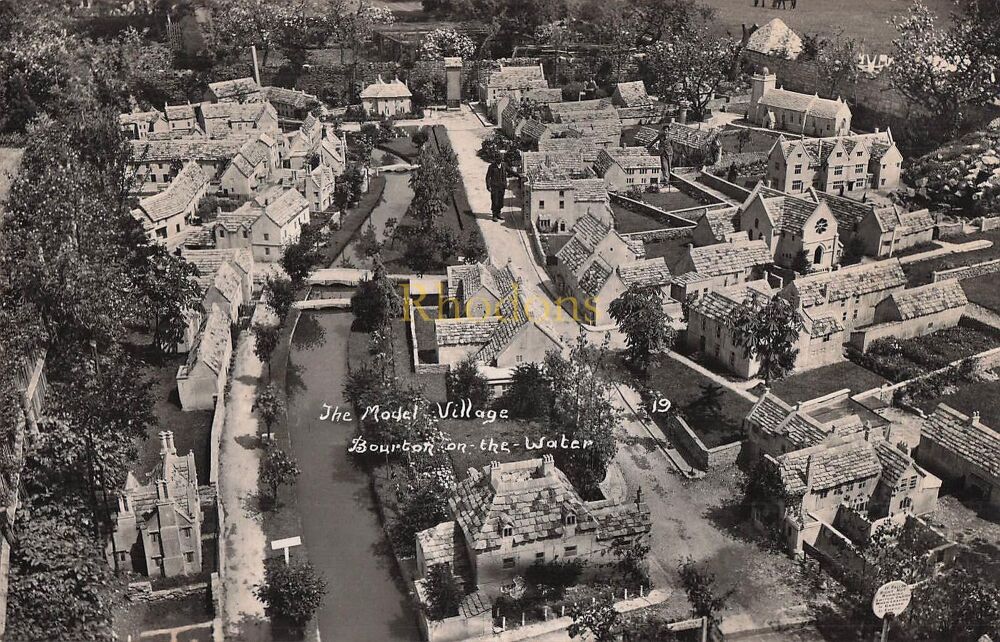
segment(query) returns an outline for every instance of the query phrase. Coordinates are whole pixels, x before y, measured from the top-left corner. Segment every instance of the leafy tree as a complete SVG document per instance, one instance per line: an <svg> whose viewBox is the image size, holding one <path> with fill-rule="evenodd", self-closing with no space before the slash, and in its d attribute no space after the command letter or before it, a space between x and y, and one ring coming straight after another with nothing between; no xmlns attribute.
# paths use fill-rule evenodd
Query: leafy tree
<svg viewBox="0 0 1000 642"><path fill-rule="evenodd" d="M271 432L273 424L281 417L285 410L285 405L276 388L273 383L269 383L262 389L258 392L254 408L259 412L260 418L265 424L268 439L271 439Z"/></svg>
<svg viewBox="0 0 1000 642"><path fill-rule="evenodd" d="M271 500L276 502L279 487L293 483L301 472L295 460L289 456L286 452L275 446L269 446L260 467L260 480L269 490Z"/></svg>
<svg viewBox="0 0 1000 642"><path fill-rule="evenodd" d="M450 565L444 564L436 564L429 570L426 581L427 602L423 607L431 620L441 620L458 615L460 605L464 595L461 585L452 573Z"/></svg>
<svg viewBox="0 0 1000 642"><path fill-rule="evenodd" d="M731 590L721 595L717 595L716 580L715 575L698 567L690 557L679 564L678 571L687 596L692 608L692 614L697 617L706 617L715 622L719 622L718 613L722 610L733 591Z"/></svg>
<svg viewBox="0 0 1000 642"><path fill-rule="evenodd" d="M436 255L436 249L433 238L429 233L419 232L409 239L403 258L406 265L420 276L424 274L435 267L439 264Z"/></svg>
<svg viewBox="0 0 1000 642"><path fill-rule="evenodd" d="M255 587L255 595L264 604L269 616L289 623L301 634L320 606L328 589L326 580L314 570L311 564L302 562L286 565L281 559L271 558L265 568L265 577L263 583Z"/></svg>
<svg viewBox="0 0 1000 642"><path fill-rule="evenodd" d="M471 357L464 360L457 366L448 372L447 381L447 395L449 400L455 401L469 399L475 408L486 408L491 396L491 392L488 381L480 372L476 363Z"/></svg>
<svg viewBox="0 0 1000 642"><path fill-rule="evenodd" d="M367 331L381 330L388 327L393 319L399 318L402 314L402 308L403 302L396 285L389 277L387 271L381 261L376 257L372 278L361 281L356 292L351 299L351 310L360 329Z"/></svg>
<svg viewBox="0 0 1000 642"><path fill-rule="evenodd" d="M475 50L475 45L469 37L452 29L438 28L427 34L421 43L418 54L421 59L428 60L440 60L446 57L458 57L466 59L471 58Z"/></svg>
<svg viewBox="0 0 1000 642"><path fill-rule="evenodd" d="M279 323L283 323L289 312L295 300L295 290L291 280L281 275L275 274L270 274L266 279L263 290L267 293L266 304L279 319Z"/></svg>
<svg viewBox="0 0 1000 642"><path fill-rule="evenodd" d="M462 252L464 262L468 264L473 264L485 261L488 256L487 249L480 234L475 229L471 229L466 237L460 251Z"/></svg>
<svg viewBox="0 0 1000 642"><path fill-rule="evenodd" d="M299 237L296 241L285 246L280 261L282 267L288 275L295 286L302 283L311 271L314 266L322 260L323 256L318 249L318 244L320 240L318 227L312 225L306 225L301 228Z"/></svg>
<svg viewBox="0 0 1000 642"><path fill-rule="evenodd" d="M398 550L406 554L412 554L415 550L415 537L417 533L437 525L448 518L447 492L435 478L414 480L410 487L400 499L398 507L398 519L393 530L393 541Z"/></svg>
<svg viewBox="0 0 1000 642"><path fill-rule="evenodd" d="M648 543L641 539L637 539L630 543L614 546L613 550L616 560L616 569L626 582L643 585L649 585L649 574L647 558L651 549Z"/></svg>
<svg viewBox="0 0 1000 642"><path fill-rule="evenodd" d="M420 128L412 134L411 141L418 149L424 147L422 146L428 142L429 136L427 132L424 128Z"/></svg>
<svg viewBox="0 0 1000 642"><path fill-rule="evenodd" d="M987 635L995 639L1000 633L1000 582L994 570L991 574L990 568L965 562L931 577L915 589L911 604L907 610L906 627L914 638L928 640L953 640L957 642L973 642Z"/></svg>
<svg viewBox="0 0 1000 642"><path fill-rule="evenodd" d="M613 599L609 596L601 596L596 602L582 606L574 606L571 612L573 620L567 629L570 638L585 637L589 634L595 642L612 642L616 640L621 631L623 623L622 615L614 607Z"/></svg>
<svg viewBox="0 0 1000 642"><path fill-rule="evenodd" d="M610 303L609 314L616 322L620 331L625 335L627 348L625 354L626 360L632 368L644 374L657 362L659 353L672 347L677 333L669 324L669 319L663 309L663 292L657 287L630 286L623 294Z"/></svg>
<svg viewBox="0 0 1000 642"><path fill-rule="evenodd" d="M794 368L798 350L795 345L804 326L800 313L786 300L778 296L773 297L761 306L759 298L752 296L734 310L731 321L734 332L734 342L743 348L746 357L759 359L759 373L767 383L785 376Z"/></svg>
<svg viewBox="0 0 1000 642"><path fill-rule="evenodd" d="M151 344L162 353L173 353L183 339L187 324L187 317L200 303L203 293L195 278L198 271L195 265L167 251L165 245L149 245L148 269L138 274L137 289L144 308L152 316L154 330Z"/></svg>
<svg viewBox="0 0 1000 642"><path fill-rule="evenodd" d="M859 73L857 63L861 49L857 40L839 35L836 39L824 42L815 60L818 74L820 79L824 84L822 90L828 95L832 97L837 88L857 80Z"/></svg>
<svg viewBox="0 0 1000 642"><path fill-rule="evenodd" d="M369 223L362 231L359 237L357 246L360 253L364 256L370 259L381 253L382 245L379 241L373 224Z"/></svg>
<svg viewBox="0 0 1000 642"><path fill-rule="evenodd" d="M661 100L672 104L689 106L694 120L703 120L708 104L711 98L727 78L736 55L732 43L714 35L710 25L703 21L697 21L650 47L647 64L648 76L652 82L652 87L659 95Z"/></svg>
<svg viewBox="0 0 1000 642"><path fill-rule="evenodd" d="M255 354L261 361L267 365L269 379L271 372L271 358L279 342L279 326L257 322L252 327L255 340L254 349Z"/></svg>
<svg viewBox="0 0 1000 642"><path fill-rule="evenodd" d="M808 275L812 270L812 264L809 257L809 253L804 250L797 253L794 258L791 267L792 270L801 275Z"/></svg>
<svg viewBox="0 0 1000 642"><path fill-rule="evenodd" d="M600 481L605 478L607 469L617 450L615 431L621 420L620 412L612 402L613 389L603 367L607 352L606 344L598 349L590 347L582 330L567 360L554 351L547 354L545 360L546 372L551 377L554 396L548 426L551 434L564 434L570 439L593 442L589 447L577 449L557 449L553 454L556 463L583 496L597 496Z"/></svg>
<svg viewBox="0 0 1000 642"><path fill-rule="evenodd" d="M511 383L501 400L501 405L507 408L512 417L523 419L530 419L548 416L552 409L553 398L554 394L551 383L542 366L533 362L518 364L513 371Z"/></svg>
<svg viewBox="0 0 1000 642"><path fill-rule="evenodd" d="M524 576L525 581L539 590L546 599L561 599L568 588L578 583L584 569L584 562L578 558L571 560L560 560L536 561L526 569Z"/></svg>
<svg viewBox="0 0 1000 642"><path fill-rule="evenodd" d="M996 3L984 2L969 2L968 11L953 14L950 27L943 27L931 11L921 3L915 1L907 13L891 20L900 35L893 43L896 52L890 70L890 77L895 88L936 117L938 124L944 126L950 135L957 131L968 114L968 107L988 104L1000 95L1000 52L996 42Z"/></svg>

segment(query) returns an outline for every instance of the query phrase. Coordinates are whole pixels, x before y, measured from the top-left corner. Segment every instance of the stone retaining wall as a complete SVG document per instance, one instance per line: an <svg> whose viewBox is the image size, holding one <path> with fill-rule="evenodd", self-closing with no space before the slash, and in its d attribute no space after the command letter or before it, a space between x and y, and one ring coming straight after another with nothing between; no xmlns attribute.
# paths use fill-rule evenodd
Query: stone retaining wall
<svg viewBox="0 0 1000 642"><path fill-rule="evenodd" d="M935 225L938 233L938 238L955 238L964 236L965 232L963 223L959 222L953 223L944 223L940 222Z"/></svg>
<svg viewBox="0 0 1000 642"><path fill-rule="evenodd" d="M962 280L995 273L1000 272L1000 259L995 259L965 266L935 271L932 274L932 281L935 282L948 279L957 279Z"/></svg>
<svg viewBox="0 0 1000 642"><path fill-rule="evenodd" d="M625 238L641 240L645 243L649 243L680 238L692 234L693 226L686 227L666 228L640 232L635 232L623 234Z"/></svg>
<svg viewBox="0 0 1000 642"><path fill-rule="evenodd" d="M154 591L149 581L132 582L128 586L128 594L131 599L147 603L185 598L190 596L203 594L208 598L209 584L205 582L199 582L162 590Z"/></svg>
<svg viewBox="0 0 1000 642"><path fill-rule="evenodd" d="M702 207L690 208L681 211L698 210L697 217L693 212L688 216L682 216L675 213L669 212L645 202L640 201L615 193L610 193L612 202L617 202L627 209L641 213L661 223L666 227L692 229L701 213L708 208Z"/></svg>
<svg viewBox="0 0 1000 642"><path fill-rule="evenodd" d="M690 464L702 470L710 470L735 464L743 443L738 441L711 448L707 447L702 441L690 428L682 418L674 415L667 419L667 436L670 441L683 455Z"/></svg>

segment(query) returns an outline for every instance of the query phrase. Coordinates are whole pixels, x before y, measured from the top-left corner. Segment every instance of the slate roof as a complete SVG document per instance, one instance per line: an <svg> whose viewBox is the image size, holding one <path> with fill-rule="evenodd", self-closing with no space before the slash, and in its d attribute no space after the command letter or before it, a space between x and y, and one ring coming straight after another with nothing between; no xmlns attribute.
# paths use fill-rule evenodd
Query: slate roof
<svg viewBox="0 0 1000 642"><path fill-rule="evenodd" d="M471 265L462 265L448 266L447 271L448 280L449 296L454 297L461 296L464 300L472 296L484 287L498 300L511 294L517 281L509 266L498 268L488 263L478 263Z"/></svg>
<svg viewBox="0 0 1000 642"><path fill-rule="evenodd" d="M525 66L503 66L498 70L492 72L489 76L486 84L488 88L509 89L548 88L541 65L540 64Z"/></svg>
<svg viewBox="0 0 1000 642"><path fill-rule="evenodd" d="M747 42L746 48L751 51L766 54L775 54L786 52L795 57L802 51L802 42L800 37L793 31L779 18L774 18L753 32Z"/></svg>
<svg viewBox="0 0 1000 642"><path fill-rule="evenodd" d="M927 209L923 209L910 212L900 212L896 205L874 209L879 228L884 232L889 232L898 229L898 233L905 235L916 233L930 229L935 226L935 220Z"/></svg>
<svg viewBox="0 0 1000 642"><path fill-rule="evenodd" d="M653 127L646 125L641 125L632 135L633 144L648 147L658 140L660 136L660 131Z"/></svg>
<svg viewBox="0 0 1000 642"><path fill-rule="evenodd" d="M478 317L451 319L435 319L435 333L437 346L476 345L485 345L491 338L500 322L500 317L491 316L486 318Z"/></svg>
<svg viewBox="0 0 1000 642"><path fill-rule="evenodd" d="M860 439L829 447L813 447L786 454L777 458L781 475L786 491L792 494L801 494L807 490L807 468L811 481L809 488L814 491L819 491L877 476L881 473L881 465L873 444Z"/></svg>
<svg viewBox="0 0 1000 642"><path fill-rule="evenodd" d="M643 106L652 104L652 100L647 93L643 80L637 81L617 83L616 92L621 101L622 105L628 107Z"/></svg>
<svg viewBox="0 0 1000 642"><path fill-rule="evenodd" d="M297 109L305 109L320 104L320 99L316 96L300 90L291 89L273 86L263 86L264 98L270 102L289 105Z"/></svg>
<svg viewBox="0 0 1000 642"><path fill-rule="evenodd" d="M894 485L898 483L903 474L913 465L913 461L910 456L904 453L894 446L883 440L880 440L874 443L876 454L882 467L882 477L880 481L886 482L890 485Z"/></svg>
<svg viewBox="0 0 1000 642"><path fill-rule="evenodd" d="M950 279L914 288L902 290L891 295L892 300L900 314L900 320L904 321L963 307L968 303L964 290L956 279Z"/></svg>
<svg viewBox="0 0 1000 642"><path fill-rule="evenodd" d="M660 158L649 153L645 147L615 147L602 149L598 153L595 169L602 175L608 171L614 163L624 169L661 168Z"/></svg>
<svg viewBox="0 0 1000 642"><path fill-rule="evenodd" d="M423 553L425 564L428 569L437 564L446 563L452 563L455 557L455 543L456 523L452 521L446 521L425 530L418 532L416 536L420 549Z"/></svg>
<svg viewBox="0 0 1000 642"><path fill-rule="evenodd" d="M503 299L500 306L500 320L488 341L474 356L475 361L486 364L491 364L503 350L505 350L521 328L529 322L524 303L519 293L517 296L510 296Z"/></svg>
<svg viewBox="0 0 1000 642"><path fill-rule="evenodd" d="M244 96L260 92L261 88L255 80L251 77L240 78L220 81L209 83L209 88L218 100L237 99Z"/></svg>
<svg viewBox="0 0 1000 642"><path fill-rule="evenodd" d="M810 338L826 337L845 330L844 326L833 316L824 316L813 319L810 331Z"/></svg>
<svg viewBox="0 0 1000 642"><path fill-rule="evenodd" d="M621 536L636 536L650 531L649 509L643 503L637 506L606 501L584 502L567 478L548 458L504 463L494 463L479 470L471 468L469 477L458 484L449 501L450 511L464 532L473 552L478 553L499 549L505 540L503 533L504 526L510 528L511 535L507 538L514 547L544 540L561 539L565 532L565 515L572 514L576 519L575 531L579 533L593 532L599 541Z"/></svg>
<svg viewBox="0 0 1000 642"><path fill-rule="evenodd" d="M301 193L295 188L283 188L279 186L275 186L268 191L283 190L283 193L264 207L264 212L278 227L283 227L293 218L309 207L309 203ZM266 194L258 197L258 204L262 204L267 196Z"/></svg>
<svg viewBox="0 0 1000 642"><path fill-rule="evenodd" d="M796 293L799 301L805 307L812 306L886 290L906 285L906 277L898 260L894 259L850 266L831 271L803 276L795 279L787 288Z"/></svg>
<svg viewBox="0 0 1000 642"><path fill-rule="evenodd" d="M596 297L600 292L613 272L613 268L602 258L596 257L582 275L579 280L579 286L582 291L592 297Z"/></svg>
<svg viewBox="0 0 1000 642"><path fill-rule="evenodd" d="M818 204L809 200L788 195L782 195L761 199L766 211L778 230L786 232L800 233L808 218L815 212Z"/></svg>
<svg viewBox="0 0 1000 642"><path fill-rule="evenodd" d="M268 162L271 157L270 151L274 144L273 138L265 133L261 133L258 137L248 140L241 146L239 151L232 161L233 166L245 177L252 176L257 166Z"/></svg>
<svg viewBox="0 0 1000 642"><path fill-rule="evenodd" d="M154 109L146 111L125 113L119 114L119 120L120 124L146 124L160 120L166 120L165 115L158 110Z"/></svg>
<svg viewBox="0 0 1000 642"><path fill-rule="evenodd" d="M714 130L706 129L700 129L676 122L674 122L663 125L663 132L665 139L675 144L694 149L707 150L715 138L717 134Z"/></svg>
<svg viewBox="0 0 1000 642"><path fill-rule="evenodd" d="M189 161L163 191L140 200L139 207L151 221L155 223L185 212L203 189L209 181L209 177L197 162Z"/></svg>
<svg viewBox="0 0 1000 642"><path fill-rule="evenodd" d="M710 276L716 276L741 272L750 268L769 264L774 261L769 248L763 240L758 240L717 244L701 247L689 248L688 252L696 272Z"/></svg>
<svg viewBox="0 0 1000 642"><path fill-rule="evenodd" d="M791 111L806 113L811 116L830 119L837 117L843 111L850 113L849 107L841 100L835 100L820 98L815 95L809 95L782 89L775 88L766 90L760 100L758 105Z"/></svg>
<svg viewBox="0 0 1000 642"><path fill-rule="evenodd" d="M620 265L617 269L619 276L626 287L638 286L638 287L661 286L670 283L672 276L664 258L660 257L652 259L645 259Z"/></svg>
<svg viewBox="0 0 1000 642"><path fill-rule="evenodd" d="M234 122L243 122L258 123L265 114L275 111L272 105L266 102L238 103L226 102L218 103L202 103L200 108L205 121L206 131L210 136L218 134L220 129L230 130L230 124Z"/></svg>
<svg viewBox="0 0 1000 642"><path fill-rule="evenodd" d="M1000 433L981 423L978 416L970 417L944 404L939 404L933 413L926 418L921 429L921 438L929 440L944 450L953 454L962 460L975 465L991 477L992 483L996 484L1000 479Z"/></svg>
<svg viewBox="0 0 1000 642"><path fill-rule="evenodd" d="M213 226L222 226L226 232L233 233L238 232L241 227L251 227L256 220L264 213L263 209L257 205L254 201L249 201L244 203L234 211L219 213L216 218L212 223Z"/></svg>
<svg viewBox="0 0 1000 642"><path fill-rule="evenodd" d="M221 373L227 365L226 360L226 350L231 342L231 322L228 312L219 306L213 306L206 319L202 328L197 337L188 357L188 370L192 369L198 362L204 363L210 369L217 374Z"/></svg>
<svg viewBox="0 0 1000 642"><path fill-rule="evenodd" d="M378 99L379 98L408 98L413 95L405 83L396 78L389 82L385 82L379 74L374 83L366 86L360 94L360 98Z"/></svg>
<svg viewBox="0 0 1000 642"><path fill-rule="evenodd" d="M826 437L827 433L817 421L804 412L795 409L768 390L759 399L747 416L747 421L757 426L764 432L773 436L783 436L795 450L811 447L816 445Z"/></svg>
<svg viewBox="0 0 1000 642"><path fill-rule="evenodd" d="M186 139L140 140L130 141L133 152L132 163L159 162L177 160L183 161L192 160L229 160L235 156L245 141L239 138L226 138L222 139Z"/></svg>
<svg viewBox="0 0 1000 642"><path fill-rule="evenodd" d="M814 201L826 203L837 221L839 232L853 232L862 219L875 209L874 203L864 203L850 198L816 190L811 187L806 192Z"/></svg>
<svg viewBox="0 0 1000 642"><path fill-rule="evenodd" d="M584 161L591 163L596 160L599 149L595 140L590 138L550 138L539 139L537 143L539 152L544 152L560 150L568 150L579 151L582 155Z"/></svg>
<svg viewBox="0 0 1000 642"><path fill-rule="evenodd" d="M211 285L228 301L232 303L238 300L242 285L242 279L240 275L230 262L224 262L216 271L212 279Z"/></svg>
<svg viewBox="0 0 1000 642"><path fill-rule="evenodd" d="M190 104L183 104L179 105L165 105L164 113L168 121L192 119L196 118L195 106Z"/></svg>
<svg viewBox="0 0 1000 642"><path fill-rule="evenodd" d="M587 173L587 169L583 159L583 155L579 149L571 149L567 150L558 150L521 153L521 161L522 173L530 179L544 168L551 171L571 177L577 175L583 175Z"/></svg>
<svg viewBox="0 0 1000 642"><path fill-rule="evenodd" d="M576 272L589 257L600 242L609 233L611 228L592 216L587 215L580 218L572 228L573 237L556 255L560 263L567 266L572 272Z"/></svg>
<svg viewBox="0 0 1000 642"><path fill-rule="evenodd" d="M875 157L880 158L890 146L894 145L890 131L883 131L874 133L864 133L827 137L799 139L798 138L788 139L782 137L775 143L787 160L795 150L802 150L813 167L828 160L833 151L840 145L844 148L846 154L841 161L835 164L850 165L856 164L856 156L852 153L860 146L869 153L869 158ZM876 157L873 152L876 147L881 148Z"/></svg>
<svg viewBox="0 0 1000 642"><path fill-rule="evenodd" d="M189 262L194 264L198 269L199 275L196 279L204 292L210 286L214 278L215 274L224 263L231 262L239 268L245 276L252 272L253 264L252 252L248 249L206 249L198 250L184 249L181 256Z"/></svg>
<svg viewBox="0 0 1000 642"><path fill-rule="evenodd" d="M739 213L738 207L726 207L725 208L711 209L706 210L701 218L705 220L709 227L715 239L721 242L725 240L727 236L737 231L737 224Z"/></svg>

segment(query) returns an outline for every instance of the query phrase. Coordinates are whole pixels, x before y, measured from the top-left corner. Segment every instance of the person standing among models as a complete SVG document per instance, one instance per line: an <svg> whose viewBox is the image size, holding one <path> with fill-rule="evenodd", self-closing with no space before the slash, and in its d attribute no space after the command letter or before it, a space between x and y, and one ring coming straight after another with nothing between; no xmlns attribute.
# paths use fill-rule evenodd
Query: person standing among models
<svg viewBox="0 0 1000 642"><path fill-rule="evenodd" d="M501 160L494 160L489 166L486 176L486 185L491 195L491 203L492 217L494 221L500 220L505 198L505 194L507 186L507 171Z"/></svg>

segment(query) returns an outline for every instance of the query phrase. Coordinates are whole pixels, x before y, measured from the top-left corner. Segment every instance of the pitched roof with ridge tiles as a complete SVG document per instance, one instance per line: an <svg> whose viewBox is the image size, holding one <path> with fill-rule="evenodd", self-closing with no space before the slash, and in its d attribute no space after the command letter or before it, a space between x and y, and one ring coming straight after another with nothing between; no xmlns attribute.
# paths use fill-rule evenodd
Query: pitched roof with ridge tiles
<svg viewBox="0 0 1000 642"><path fill-rule="evenodd" d="M248 95L252 95L261 91L260 85L251 76L208 83L209 88L218 100L237 99Z"/></svg>
<svg viewBox="0 0 1000 642"><path fill-rule="evenodd" d="M714 130L697 128L684 124L673 122L662 126L663 135L671 144L675 144L690 148L696 149L707 150L718 133Z"/></svg>
<svg viewBox="0 0 1000 642"><path fill-rule="evenodd" d="M616 94L620 99L623 106L630 107L652 105L652 100L648 94L644 82L641 80L629 82L619 82L616 86Z"/></svg>
<svg viewBox="0 0 1000 642"><path fill-rule="evenodd" d="M542 541L563 538L568 514L575 518L575 533L593 533L600 541L622 536L637 536L648 532L650 527L649 509L643 503L637 506L606 501L584 502L562 471L556 468L548 455L546 458L504 463L495 462L481 469L470 469L470 476L458 484L449 500L450 511L464 532L473 552L478 553L499 549L506 539L515 547ZM504 528L509 529L509 535L504 537Z"/></svg>
<svg viewBox="0 0 1000 642"><path fill-rule="evenodd" d="M614 270L605 260L598 256L591 263L579 279L579 286L582 291L592 297L597 297L610 277Z"/></svg>
<svg viewBox="0 0 1000 642"><path fill-rule="evenodd" d="M188 249L182 250L182 258L196 266L199 272L197 281L204 291L210 286L215 274L224 263L231 262L246 276L252 274L253 262L251 250L245 248L241 249L200 249L196 250Z"/></svg>
<svg viewBox="0 0 1000 642"><path fill-rule="evenodd" d="M449 318L434 320L436 342L438 346L475 345L485 345L491 339L500 323L500 317L493 316L489 317L474 317L453 319Z"/></svg>
<svg viewBox="0 0 1000 642"><path fill-rule="evenodd" d="M818 204L810 200L787 195L783 195L761 199L764 207L777 229L786 232L799 233L809 218L815 211Z"/></svg>
<svg viewBox="0 0 1000 642"><path fill-rule="evenodd" d="M412 93L406 84L396 78L386 83L379 74L375 82L364 88L360 94L360 98L365 99L377 99L408 98L412 97Z"/></svg>
<svg viewBox="0 0 1000 642"><path fill-rule="evenodd" d="M223 371L227 364L226 359L226 349L231 343L231 322L228 312L220 306L213 306L189 353L187 362L189 371L199 362L203 363L211 370L218 375Z"/></svg>
<svg viewBox="0 0 1000 642"><path fill-rule="evenodd" d="M241 146L239 151L232 161L232 165L245 177L252 176L257 166L268 162L271 157L270 151L274 145L274 139L266 133L262 133L255 138L249 139Z"/></svg>
<svg viewBox="0 0 1000 642"><path fill-rule="evenodd" d="M758 426L764 432L773 436L783 436L794 449L808 448L817 444L825 438L829 431L823 429L819 422L804 412L792 407L770 391L766 391L759 399L747 416L747 421Z"/></svg>
<svg viewBox="0 0 1000 642"><path fill-rule="evenodd" d="M274 86L266 86L262 88L266 100L273 103L285 104L297 109L304 109L311 106L320 104L321 102L317 96L308 93L304 91Z"/></svg>
<svg viewBox="0 0 1000 642"><path fill-rule="evenodd" d="M611 228L589 214L577 220L572 229L573 237L556 255L560 263L567 265L574 273L579 269L601 241L610 232Z"/></svg>
<svg viewBox="0 0 1000 642"><path fill-rule="evenodd" d="M723 207L725 208L707 209L701 218L705 220L711 231L715 239L720 242L724 241L729 235L737 231L739 211L738 207Z"/></svg>
<svg viewBox="0 0 1000 642"><path fill-rule="evenodd" d="M237 154L245 141L239 138L207 139L193 139L137 140L130 142L132 149L132 164L138 164L151 162L201 160L230 160Z"/></svg>
<svg viewBox="0 0 1000 642"><path fill-rule="evenodd" d="M437 564L446 563L453 563L455 555L455 544L456 522L452 521L446 521L425 530L418 532L416 536L419 548L423 553L425 565L428 569Z"/></svg>
<svg viewBox="0 0 1000 642"><path fill-rule="evenodd" d="M626 287L635 286L639 287L664 286L671 282L672 276L664 257L645 259L620 265L617 269L619 276Z"/></svg>
<svg viewBox="0 0 1000 642"><path fill-rule="evenodd" d="M759 104L766 107L772 107L790 111L806 113L814 117L830 119L836 118L844 112L850 114L850 107L841 100L834 100L821 98L816 95L810 95L777 88L766 90L760 99Z"/></svg>
<svg viewBox="0 0 1000 642"><path fill-rule="evenodd" d="M701 247L693 247L688 250L695 271L708 276L716 276L741 272L747 269L772 263L773 259L770 250L763 240L758 240L715 244Z"/></svg>
<svg viewBox="0 0 1000 642"><path fill-rule="evenodd" d="M453 297L460 295L466 299L472 296L484 287L498 300L511 294L518 281L508 265L498 268L488 263L478 263L471 265L463 265L449 266L447 270L448 279L449 295Z"/></svg>
<svg viewBox="0 0 1000 642"><path fill-rule="evenodd" d="M963 307L968 304L968 300L960 283L954 278L892 293L891 298L900 314L900 318L904 321Z"/></svg>
<svg viewBox="0 0 1000 642"><path fill-rule="evenodd" d="M584 161L582 152L578 149L570 149L568 150L557 150L521 153L521 161L522 173L531 180L546 170L558 173L568 177L593 175Z"/></svg>
<svg viewBox="0 0 1000 642"><path fill-rule="evenodd" d="M880 475L882 468L874 446L867 441L859 439L832 446L816 446L785 454L777 458L779 468L786 491L792 494L800 494L808 490L820 491L830 489L841 485L871 478Z"/></svg>
<svg viewBox="0 0 1000 642"><path fill-rule="evenodd" d="M795 294L804 308L835 301L905 286L906 278L898 258L850 266L827 272L807 275L795 279L786 287L786 291Z"/></svg>
<svg viewBox="0 0 1000 642"><path fill-rule="evenodd" d="M874 443L876 453L882 468L882 476L881 481L886 482L890 485L894 485L899 482L902 476L914 463L911 457L886 441L880 440Z"/></svg>
<svg viewBox="0 0 1000 642"><path fill-rule="evenodd" d="M882 232L890 232L898 229L901 234L913 234L933 228L935 224L934 216L926 209L922 209L908 212L901 212L896 204L885 207L875 208L876 219Z"/></svg>
<svg viewBox="0 0 1000 642"><path fill-rule="evenodd" d="M304 210L308 210L309 204L303 195L295 188L284 188L276 186L269 191L284 190L282 194L273 200L269 200L268 204L263 206L264 212L274 223L281 228ZM263 205L263 201L259 195L257 203Z"/></svg>
<svg viewBox="0 0 1000 642"><path fill-rule="evenodd" d="M541 64L524 66L503 66L489 74L486 84L487 88L504 89L543 89L548 87Z"/></svg>
<svg viewBox="0 0 1000 642"><path fill-rule="evenodd" d="M976 466L990 476L993 483L1000 481L1000 433L983 424L976 413L970 417L944 404L940 404L924 421L921 430L921 438L928 440L959 458Z"/></svg>
<svg viewBox="0 0 1000 642"><path fill-rule="evenodd" d="M614 147L600 150L594 167L602 175L608 171L615 164L624 169L661 168L660 156L653 156L645 147Z"/></svg>
<svg viewBox="0 0 1000 642"><path fill-rule="evenodd" d="M139 207L151 221L155 223L186 212L196 198L202 193L209 181L209 177L197 162L189 161L173 179L164 190L154 195L139 200Z"/></svg>
<svg viewBox="0 0 1000 642"><path fill-rule="evenodd" d="M837 221L839 230L845 232L853 232L861 221L876 208L874 203L865 203L846 197L823 192L810 187L807 191L813 201L826 203Z"/></svg>
<svg viewBox="0 0 1000 642"><path fill-rule="evenodd" d="M486 364L491 364L507 347L523 326L531 322L520 294L513 296L505 297L501 302L499 309L499 321L488 341L474 356L475 361Z"/></svg>

